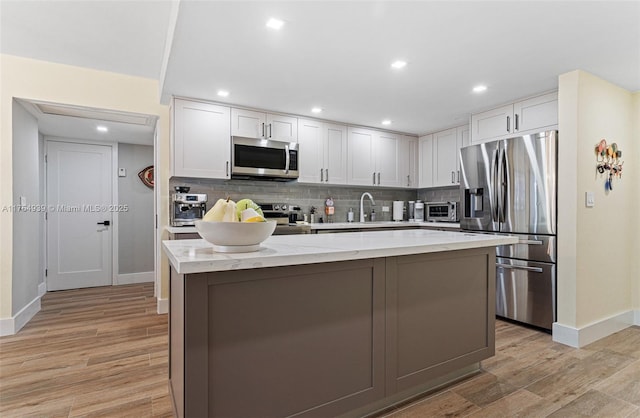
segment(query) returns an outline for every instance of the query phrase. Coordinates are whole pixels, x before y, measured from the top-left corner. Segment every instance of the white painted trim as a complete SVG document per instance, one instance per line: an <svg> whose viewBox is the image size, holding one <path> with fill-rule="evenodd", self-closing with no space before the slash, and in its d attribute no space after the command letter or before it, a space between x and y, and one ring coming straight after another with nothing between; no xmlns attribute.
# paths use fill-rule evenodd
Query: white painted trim
<svg viewBox="0 0 640 418"><path fill-rule="evenodd" d="M598 340L613 334L626 328L637 322L638 316L638 311L635 311L635 321L634 318L634 311L630 310L590 324L581 328L576 328L558 323L553 323L553 329L552 331L553 341L574 347L579 348L583 347Z"/></svg>
<svg viewBox="0 0 640 418"><path fill-rule="evenodd" d="M39 312L41 308L40 300L41 296L37 296L28 304L15 315L12 318L0 319L0 336L11 335L15 334L31 320L35 314Z"/></svg>
<svg viewBox="0 0 640 418"><path fill-rule="evenodd" d="M169 97L163 97L164 86L166 77L166 73L171 53L172 45L175 33L181 0L173 0L171 4L169 20L167 27L167 31L162 59L160 76L159 81L159 96L162 103L165 99L169 100Z"/></svg>
<svg viewBox="0 0 640 418"><path fill-rule="evenodd" d="M160 314L164 314L168 313L169 307L169 298L165 299L157 298L157 313Z"/></svg>
<svg viewBox="0 0 640 418"><path fill-rule="evenodd" d="M634 311L634 325L639 326L640 326L640 309L638 309Z"/></svg>
<svg viewBox="0 0 640 418"><path fill-rule="evenodd" d="M46 282L45 282L38 284L38 296L41 297L47 292Z"/></svg>
<svg viewBox="0 0 640 418"><path fill-rule="evenodd" d="M117 274L114 281L114 285L119 285L141 283L154 282L155 276L153 270L148 272L131 273L125 274Z"/></svg>
<svg viewBox="0 0 640 418"><path fill-rule="evenodd" d="M118 211L114 211L110 213L111 215L111 234L112 246L111 250L112 268L111 277L112 275L112 285L117 285L119 276L119 224ZM111 154L112 168L111 176L112 182L112 195L111 200L112 204L117 205L119 204L119 178L118 176L119 158L118 142L117 143L112 144L112 156Z"/></svg>

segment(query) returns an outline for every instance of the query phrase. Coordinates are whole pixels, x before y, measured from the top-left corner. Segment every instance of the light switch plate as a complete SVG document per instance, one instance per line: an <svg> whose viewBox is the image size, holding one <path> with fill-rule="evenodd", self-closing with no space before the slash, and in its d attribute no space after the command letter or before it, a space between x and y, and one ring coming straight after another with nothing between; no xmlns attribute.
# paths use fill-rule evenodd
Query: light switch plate
<svg viewBox="0 0 640 418"><path fill-rule="evenodd" d="M27 203L26 196L20 196L19 199L19 205L22 206L26 206Z"/></svg>
<svg viewBox="0 0 640 418"><path fill-rule="evenodd" d="M118 173L119 177L126 177L126 168L119 168L119 169Z"/></svg>
<svg viewBox="0 0 640 418"><path fill-rule="evenodd" d="M389 206L382 206L382 212L389 212Z"/></svg>
<svg viewBox="0 0 640 418"><path fill-rule="evenodd" d="M587 191L586 193L585 191L585 206L588 207L594 207L595 205L595 201L594 192Z"/></svg>

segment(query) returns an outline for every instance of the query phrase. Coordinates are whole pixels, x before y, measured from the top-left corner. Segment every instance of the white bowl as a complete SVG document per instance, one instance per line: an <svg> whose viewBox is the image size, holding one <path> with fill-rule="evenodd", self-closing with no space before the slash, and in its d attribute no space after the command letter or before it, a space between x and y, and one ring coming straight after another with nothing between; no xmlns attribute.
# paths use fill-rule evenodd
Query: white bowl
<svg viewBox="0 0 640 418"><path fill-rule="evenodd" d="M244 252L257 251L260 246L259 244L272 235L276 226L276 221L256 222L212 222L199 220L195 222L195 226L200 236L207 241L214 245L214 250L218 252Z"/></svg>

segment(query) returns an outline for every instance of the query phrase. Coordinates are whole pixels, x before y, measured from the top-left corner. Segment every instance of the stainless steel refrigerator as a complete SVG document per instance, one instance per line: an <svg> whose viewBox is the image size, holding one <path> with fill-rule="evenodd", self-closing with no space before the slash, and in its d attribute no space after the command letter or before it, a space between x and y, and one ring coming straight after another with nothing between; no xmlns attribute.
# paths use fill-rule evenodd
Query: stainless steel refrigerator
<svg viewBox="0 0 640 418"><path fill-rule="evenodd" d="M460 218L461 230L512 235L519 237L518 244L497 247L496 257L496 315L550 330L556 318L556 247L557 181L557 131L549 131L469 146L461 149L461 199Z"/></svg>

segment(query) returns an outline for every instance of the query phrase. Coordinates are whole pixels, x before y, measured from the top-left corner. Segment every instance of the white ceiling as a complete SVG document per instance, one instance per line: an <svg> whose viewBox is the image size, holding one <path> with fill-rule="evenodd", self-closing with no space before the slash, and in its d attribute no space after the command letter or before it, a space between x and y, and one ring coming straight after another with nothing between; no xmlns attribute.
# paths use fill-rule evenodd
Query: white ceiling
<svg viewBox="0 0 640 418"><path fill-rule="evenodd" d="M640 1L511 1L438 2L434 1L181 1L174 27L169 1L56 1L42 2L1 0L1 52L159 79L162 73L163 101L174 95L204 99L310 116L312 105L324 108L321 118L377 127L384 117L392 120L391 130L420 134L468 122L469 114L536 93L556 89L558 75L576 69L583 69L632 91L640 91ZM273 15L287 22L278 33L266 28L264 22ZM405 59L409 64L400 71L389 68L394 59ZM479 95L471 92L473 85L485 83L489 90ZM170 53L163 57L167 34L173 34ZM231 92L224 100L215 94L221 88Z"/></svg>

